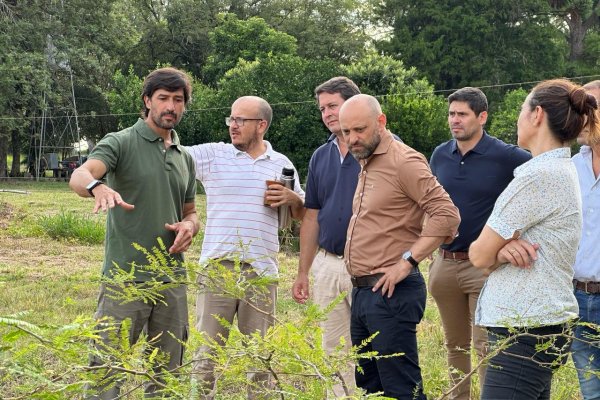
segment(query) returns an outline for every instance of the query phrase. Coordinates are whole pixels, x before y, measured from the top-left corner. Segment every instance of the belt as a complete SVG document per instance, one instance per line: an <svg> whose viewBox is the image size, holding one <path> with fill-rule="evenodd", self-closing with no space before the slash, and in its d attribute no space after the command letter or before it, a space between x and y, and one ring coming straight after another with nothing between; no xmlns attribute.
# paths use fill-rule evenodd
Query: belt
<svg viewBox="0 0 600 400"><path fill-rule="evenodd" d="M320 248L320 252L321 250L325 255L326 256L333 256L339 259L343 259L343 255L344 254L340 255L330 252L323 248Z"/></svg>
<svg viewBox="0 0 600 400"><path fill-rule="evenodd" d="M377 274L361 276L351 276L351 280L353 287L371 287L375 285L384 274L383 273L379 273Z"/></svg>
<svg viewBox="0 0 600 400"><path fill-rule="evenodd" d="M351 280L353 287L371 287L375 285L384 274L382 273L375 274L362 276L351 276ZM413 267L409 275L415 274L420 272L418 267Z"/></svg>
<svg viewBox="0 0 600 400"><path fill-rule="evenodd" d="M444 259L461 260L469 260L469 257L468 252L451 252L443 249L439 249L441 254Z"/></svg>
<svg viewBox="0 0 600 400"><path fill-rule="evenodd" d="M600 294L600 282L587 281L585 282L574 279L573 281L575 289L581 290L587 293L592 294Z"/></svg>

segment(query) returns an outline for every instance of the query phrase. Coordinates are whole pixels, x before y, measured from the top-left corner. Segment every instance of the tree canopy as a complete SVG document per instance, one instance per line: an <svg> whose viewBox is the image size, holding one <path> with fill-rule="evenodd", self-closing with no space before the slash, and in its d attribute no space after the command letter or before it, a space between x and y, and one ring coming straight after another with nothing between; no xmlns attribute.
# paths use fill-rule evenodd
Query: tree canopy
<svg viewBox="0 0 600 400"><path fill-rule="evenodd" d="M355 80L364 92L379 96L393 131L426 155L441 141L447 139L445 97L451 90L464 86L494 87L488 91L493 110L507 111L514 105L513 97L504 98L506 90L531 86L530 82L561 76L587 76L586 80L597 79L600 66L599 0L524 1L388 0L235 0L112 0L28 1L0 0L0 176L22 174L21 157L31 158L33 152L58 152L65 157L75 136L96 140L135 121L140 107L139 87L144 76L158 66L171 65L187 71L194 80L194 95L187 114L178 129L185 143L228 139L223 119L236 95L259 94L272 103L276 115L268 136L277 150L286 153L303 172L314 149L328 137L314 105L313 87L335 75L344 74ZM40 148L42 135L49 139Z"/></svg>

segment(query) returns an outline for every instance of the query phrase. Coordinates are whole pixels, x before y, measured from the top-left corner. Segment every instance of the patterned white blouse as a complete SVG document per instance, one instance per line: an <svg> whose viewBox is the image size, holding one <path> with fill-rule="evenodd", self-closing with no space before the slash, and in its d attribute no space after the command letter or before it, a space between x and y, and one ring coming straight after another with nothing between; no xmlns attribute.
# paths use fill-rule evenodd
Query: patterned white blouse
<svg viewBox="0 0 600 400"><path fill-rule="evenodd" d="M476 325L491 327L520 327L561 324L578 316L578 305L573 293L572 279L574 262L581 234L582 218L581 198L576 170L571 160L569 148L561 148L543 153L515 169L515 178L498 198L487 224L493 230L505 239L511 239L516 232L526 241L539 244L538 257L530 269L524 269L504 263L488 277L480 295L476 312Z"/></svg>

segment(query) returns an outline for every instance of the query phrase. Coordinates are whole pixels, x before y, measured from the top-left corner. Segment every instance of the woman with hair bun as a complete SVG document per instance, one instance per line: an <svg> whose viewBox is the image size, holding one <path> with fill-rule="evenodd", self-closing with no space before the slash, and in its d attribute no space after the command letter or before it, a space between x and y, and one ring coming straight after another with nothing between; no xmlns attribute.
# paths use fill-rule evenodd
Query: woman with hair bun
<svg viewBox="0 0 600 400"><path fill-rule="evenodd" d="M571 326L578 316L578 305L572 290L573 266L581 233L582 218L581 201L577 172L570 157L570 145L585 127L591 137L600 137L600 130L596 99L579 86L566 80L558 79L543 82L534 87L523 103L518 121L518 145L532 153L533 158L514 170L515 178L500 196L480 236L469 248L470 261L477 267L487 269L490 273L480 295L476 312L476 324L487 328L490 345L501 344L499 351L490 359L481 399L550 399L552 372L566 361L571 341Z"/></svg>

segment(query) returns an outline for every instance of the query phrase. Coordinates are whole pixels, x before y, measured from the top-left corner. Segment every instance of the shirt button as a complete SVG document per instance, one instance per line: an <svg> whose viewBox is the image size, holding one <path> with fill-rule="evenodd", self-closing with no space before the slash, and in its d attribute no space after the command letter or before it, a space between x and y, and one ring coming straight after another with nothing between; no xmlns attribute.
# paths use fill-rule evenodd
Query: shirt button
<svg viewBox="0 0 600 400"><path fill-rule="evenodd" d="M165 153L166 151L166 149L163 149L162 152Z"/></svg>
<svg viewBox="0 0 600 400"><path fill-rule="evenodd" d="M164 140L161 138L159 138L159 141L162 142Z"/></svg>
<svg viewBox="0 0 600 400"><path fill-rule="evenodd" d="M464 161L461 161L460 164L463 165L464 165Z"/></svg>
<svg viewBox="0 0 600 400"><path fill-rule="evenodd" d="M363 196L363 192L362 191L359 195L361 198Z"/></svg>

